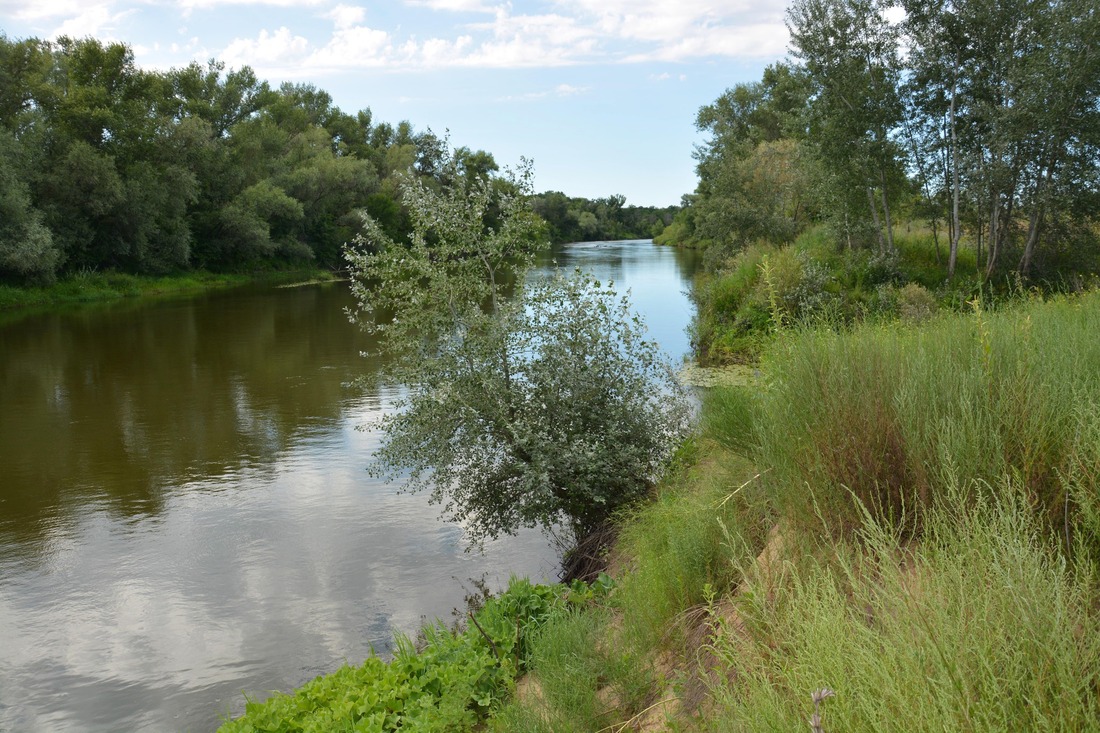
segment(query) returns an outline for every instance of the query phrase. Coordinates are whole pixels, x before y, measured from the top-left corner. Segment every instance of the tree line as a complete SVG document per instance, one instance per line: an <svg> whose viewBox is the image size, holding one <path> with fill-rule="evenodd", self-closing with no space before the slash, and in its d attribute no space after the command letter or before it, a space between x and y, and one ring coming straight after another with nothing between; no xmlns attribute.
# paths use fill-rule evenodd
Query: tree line
<svg viewBox="0 0 1100 733"><path fill-rule="evenodd" d="M770 66L759 82L737 85L700 110L695 124L710 137L696 152L699 184L665 237L740 246L752 241L789 242L811 224L825 223L843 248L870 248L887 257L897 253L893 233L901 217L926 220L948 278L954 277L960 245L973 246L983 277L1014 269L1026 278L1094 266L1100 249L1097 227L1100 195L1100 10L1091 0L939 0L935 2L863 0L796 0L787 12L793 59Z"/></svg>
<svg viewBox="0 0 1100 733"><path fill-rule="evenodd" d="M531 208L547 223L551 241L558 243L581 241L634 239L657 237L670 224L680 207L676 206L660 207L627 206L625 196L617 194L594 200L569 196L559 191L548 191L532 197Z"/></svg>
<svg viewBox="0 0 1100 733"><path fill-rule="evenodd" d="M444 165L445 140L430 130L418 131L406 120L394 125L374 120L369 107L352 115L339 110L328 93L310 84L284 83L276 88L258 78L251 68L229 69L216 60L164 71L141 69L128 45L88 39L12 40L0 33L0 283L47 284L59 276L99 269L144 274L162 274L194 269L221 271L280 266L342 267L341 247L362 231L364 211L396 240L404 240L412 230L408 208L400 199L398 179L407 175L446 188L448 175L482 178L507 186L491 153L460 147L453 152L458 166ZM649 236L657 220L671 221L671 214L626 207L622 196L591 202L554 192L540 196L550 232L558 240Z"/></svg>

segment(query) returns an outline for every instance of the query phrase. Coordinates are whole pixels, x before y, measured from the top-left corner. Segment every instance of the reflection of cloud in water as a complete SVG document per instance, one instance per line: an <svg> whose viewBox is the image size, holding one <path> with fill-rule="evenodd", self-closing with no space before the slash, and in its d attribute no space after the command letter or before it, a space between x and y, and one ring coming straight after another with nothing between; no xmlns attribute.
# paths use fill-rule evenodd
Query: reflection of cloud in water
<svg viewBox="0 0 1100 733"><path fill-rule="evenodd" d="M464 553L461 527L441 522L424 495L404 494L364 473L376 435L354 426L376 416L394 393L351 405L345 420L326 428L312 426L293 439L270 466L248 467L173 488L154 523L125 521L101 512L85 514L53 542L52 561L39 572L21 576L19 588L0 586L0 626L6 629L0 729L57 731L116 728L160 727L179 714L194 728L214 727L221 712L243 710L242 688L261 695L272 689L289 689L344 662L359 663L373 648L388 650L394 629L413 634L424 616L446 618L463 597L462 581L487 573L492 586L502 587L511 571L552 579L556 561L539 533L488 544L484 555Z"/></svg>
<svg viewBox="0 0 1100 733"><path fill-rule="evenodd" d="M243 710L241 691L287 690L318 674L388 648L393 629L413 633L423 617L446 619L464 596L463 582L484 576L499 589L513 572L553 580L558 565L545 537L535 530L486 544L484 554L466 553L460 526L439 521L439 507L365 473L378 432L355 430L388 410L398 392L370 375L376 363L358 356L364 345L340 311L350 299L342 289L302 288L277 292L244 293L28 320L0 330L0 464L5 467L0 524L0 730L22 731L212 729L224 712ZM669 310L662 279L621 284L655 294L658 307ZM635 273L634 256L668 257L651 249L630 253L625 270ZM588 253L617 259L616 248L601 244ZM364 387L351 389L347 383L365 373Z"/></svg>

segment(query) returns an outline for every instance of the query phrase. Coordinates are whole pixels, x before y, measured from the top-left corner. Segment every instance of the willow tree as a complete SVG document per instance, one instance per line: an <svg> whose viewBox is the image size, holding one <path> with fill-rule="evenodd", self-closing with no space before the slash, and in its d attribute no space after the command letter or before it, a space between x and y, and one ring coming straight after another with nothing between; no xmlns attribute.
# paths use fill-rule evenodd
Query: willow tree
<svg viewBox="0 0 1100 733"><path fill-rule="evenodd" d="M441 177L443 187L410 177L401 184L402 201L411 213L412 231L407 242L395 242L368 216L364 232L346 251L359 310L353 316L378 339L379 350L389 355L385 377L408 387L396 410L380 419L384 437L372 468L375 475L406 478L406 488L428 490L448 518L461 522L474 543L528 526L567 526L579 539L599 528L617 509L647 494L688 424L686 401L656 343L644 339L644 326L612 288L578 272L529 282L526 276L544 239L543 223L527 209L531 167L500 177L460 175L458 156L451 156Z"/></svg>

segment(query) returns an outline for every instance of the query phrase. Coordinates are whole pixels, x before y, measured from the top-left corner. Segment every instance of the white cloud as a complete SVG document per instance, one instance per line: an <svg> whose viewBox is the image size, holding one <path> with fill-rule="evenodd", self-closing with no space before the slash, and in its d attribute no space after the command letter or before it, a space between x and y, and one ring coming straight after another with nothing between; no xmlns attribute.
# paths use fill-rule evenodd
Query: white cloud
<svg viewBox="0 0 1100 733"><path fill-rule="evenodd" d="M599 30L607 42L625 42L650 47L641 49L635 45L623 58L627 61L677 60L703 56L765 57L783 55L789 37L784 22L784 5L779 3L755 3L744 0L721 2L708 0L558 0L557 5L582 18Z"/></svg>
<svg viewBox="0 0 1100 733"><path fill-rule="evenodd" d="M310 8L327 4L327 0L177 0L177 7L186 12L198 8L204 9L230 5L263 5L284 8Z"/></svg>
<svg viewBox="0 0 1100 733"><path fill-rule="evenodd" d="M291 65L300 60L308 53L309 42L305 37L293 35L285 26L272 33L262 30L256 39L237 39L231 42L219 56L230 68L245 65L280 68Z"/></svg>
<svg viewBox="0 0 1100 733"><path fill-rule="evenodd" d="M83 7L79 13L61 23L52 33L52 37L68 36L80 38L90 36L100 37L102 41L106 39L108 29L112 29L119 20L134 11L126 11L115 13L111 13L111 6L107 4L97 4Z"/></svg>
<svg viewBox="0 0 1100 733"><path fill-rule="evenodd" d="M510 4L491 7L481 0L405 0L409 4L441 11L493 12L492 18L463 25L452 35L418 36L365 25L367 11L361 6L340 3L321 14L335 25L328 40L308 39L283 27L273 33L264 30L258 38L234 40L220 56L231 64L250 64L262 73L296 76L355 69L520 68L544 68L612 61L629 63L729 57L772 58L784 55L788 38L781 7L753 5L744 1L721 3L708 0L555 0L555 13L515 14ZM265 2L283 5L309 5L322 0L177 0L193 6L217 2Z"/></svg>
<svg viewBox="0 0 1100 733"><path fill-rule="evenodd" d="M481 13L494 12L495 8L479 0L406 0L406 5L425 7L435 10L441 10L455 12L477 12Z"/></svg>
<svg viewBox="0 0 1100 733"><path fill-rule="evenodd" d="M394 50L390 35L385 31L373 29L365 26L355 26L338 29L328 43L323 47L312 52L303 60L302 65L310 70L323 69L337 70L341 69L389 66L392 61Z"/></svg>
<svg viewBox="0 0 1100 733"><path fill-rule="evenodd" d="M579 87L562 83L555 87L555 93L559 96L573 96L586 93L592 88L587 86Z"/></svg>
<svg viewBox="0 0 1100 733"><path fill-rule="evenodd" d="M697 33L686 35L678 40L663 44L653 49L631 54L625 57L626 62L663 61L679 61L691 58L712 57L732 57L773 58L784 55L788 39L786 28L781 23L777 25L750 25L729 29L704 29Z"/></svg>
<svg viewBox="0 0 1100 733"><path fill-rule="evenodd" d="M53 24L54 31L44 34L54 38L65 35L81 38L88 36L99 36L105 40L118 21L135 10L116 10L116 1L89 2L78 0L0 0L0 18L7 18L13 21L30 23L36 26L40 33Z"/></svg>
<svg viewBox="0 0 1100 733"><path fill-rule="evenodd" d="M27 0L0 0L0 15L11 17L18 20L27 20L31 21L78 15L86 4L82 3L78 0L37 0L33 2L27 2Z"/></svg>
<svg viewBox="0 0 1100 733"><path fill-rule="evenodd" d="M345 5L341 4L333 8L322 16L333 21L336 29L348 29L364 22L366 14L366 9L362 7Z"/></svg>

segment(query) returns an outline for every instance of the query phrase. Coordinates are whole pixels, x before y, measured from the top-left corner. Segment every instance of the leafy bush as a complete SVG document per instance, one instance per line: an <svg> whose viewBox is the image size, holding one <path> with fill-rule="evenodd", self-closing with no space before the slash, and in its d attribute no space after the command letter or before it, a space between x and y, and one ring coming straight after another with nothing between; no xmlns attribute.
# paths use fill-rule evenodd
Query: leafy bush
<svg viewBox="0 0 1100 733"><path fill-rule="evenodd" d="M513 579L505 593L489 599L465 630L457 631L438 624L423 628L421 645L400 637L394 657L389 663L374 655L357 667L345 666L331 674L318 677L289 695L277 693L264 701L248 701L244 715L221 726L219 733L319 733L337 730L382 732L469 731L509 694L517 675L527 669L531 639L538 628L602 591L600 585L546 586Z"/></svg>
<svg viewBox="0 0 1100 733"><path fill-rule="evenodd" d="M818 316L831 310L837 301L834 285L835 276L826 265L799 248L756 244L744 249L730 259L717 272L705 273L697 279L694 297L698 307L693 329L694 345L704 361L719 361L756 354L768 340L768 335L780 327Z"/></svg>
<svg viewBox="0 0 1100 733"><path fill-rule="evenodd" d="M387 376L410 387L398 410L380 419L384 435L374 468L379 475L406 478L408 489L427 489L450 517L461 522L474 542L526 526L569 527L579 539L599 528L616 510L646 495L689 426L689 410L683 390L655 342L644 339L644 325L610 286L579 273L528 284L523 278L540 241L539 228L524 205L525 176L504 186L455 175L453 186L440 192L410 181L402 194L412 213L413 235L408 243L393 243L376 222L368 221L363 238L347 253L364 327L380 337L380 348L392 355ZM494 227L485 225L491 214L498 220Z"/></svg>
<svg viewBox="0 0 1100 733"><path fill-rule="evenodd" d="M932 317L936 311L938 306L934 297L927 289L917 283L908 283L897 290L897 299L898 315L903 321L912 322L920 322L925 321Z"/></svg>

